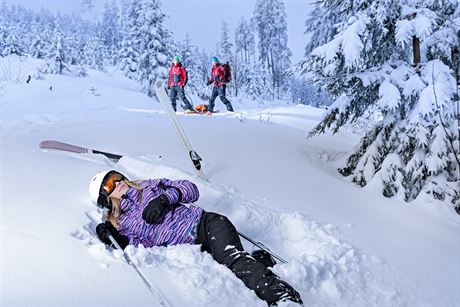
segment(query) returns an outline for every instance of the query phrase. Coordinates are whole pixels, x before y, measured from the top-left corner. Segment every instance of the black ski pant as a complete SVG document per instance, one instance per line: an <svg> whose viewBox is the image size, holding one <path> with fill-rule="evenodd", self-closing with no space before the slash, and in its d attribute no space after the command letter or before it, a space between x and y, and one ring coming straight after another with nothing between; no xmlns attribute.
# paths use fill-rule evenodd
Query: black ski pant
<svg viewBox="0 0 460 307"><path fill-rule="evenodd" d="M214 86L211 95L208 107L208 111L212 112L214 111L215 101L218 96L219 96L220 100L225 104L228 111L232 112L234 111L230 101L226 98L225 92L226 92L224 87L222 86Z"/></svg>
<svg viewBox="0 0 460 307"><path fill-rule="evenodd" d="M181 100L182 100L183 104L183 110L192 109L192 106L188 100L185 95L184 89L180 86L172 86L171 88L170 86L169 96L172 103L172 108L173 106L174 111L176 111L176 100L178 95Z"/></svg>
<svg viewBox="0 0 460 307"><path fill-rule="evenodd" d="M202 245L202 250L209 252L216 261L228 267L237 277L241 279L248 288L254 290L258 297L265 301L270 305L274 304L283 298L287 298L298 297L300 300L300 295L287 283L283 281L276 275L265 267L262 263L257 261L246 252L244 250L237 231L234 226L227 217L211 212L204 212L198 227L198 234L197 243Z"/></svg>

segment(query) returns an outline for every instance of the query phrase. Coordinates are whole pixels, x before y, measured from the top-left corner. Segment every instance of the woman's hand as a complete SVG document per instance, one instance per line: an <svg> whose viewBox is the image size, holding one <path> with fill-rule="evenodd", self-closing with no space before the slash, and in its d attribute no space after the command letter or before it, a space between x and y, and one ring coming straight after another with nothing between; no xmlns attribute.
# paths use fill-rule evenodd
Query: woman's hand
<svg viewBox="0 0 460 307"><path fill-rule="evenodd" d="M112 245L112 243L109 237L111 236L115 239L122 249L125 249L128 244L129 246L129 240L127 236L121 235L118 231L112 224L110 221L106 221L105 223L101 223L97 225L96 230L96 232L100 240L104 243L110 246Z"/></svg>
<svg viewBox="0 0 460 307"><path fill-rule="evenodd" d="M147 223L152 224L158 224L162 222L170 204L169 199L163 193L156 198L150 201L143 211L142 216L142 217Z"/></svg>

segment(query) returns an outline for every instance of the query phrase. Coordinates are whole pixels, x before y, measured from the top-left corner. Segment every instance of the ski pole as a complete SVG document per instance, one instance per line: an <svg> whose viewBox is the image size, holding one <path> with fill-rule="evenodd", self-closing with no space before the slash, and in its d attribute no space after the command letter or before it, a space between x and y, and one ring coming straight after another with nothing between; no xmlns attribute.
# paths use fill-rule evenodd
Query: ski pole
<svg viewBox="0 0 460 307"><path fill-rule="evenodd" d="M241 232L237 232L240 236L256 246L267 252L275 258L279 260L279 261L283 263L287 263L287 261L282 258L269 250L263 243L259 242L256 241L241 233Z"/></svg>
<svg viewBox="0 0 460 307"><path fill-rule="evenodd" d="M109 235L109 240L113 243L115 247L123 252L124 257L128 264L132 266L143 281L145 285L149 288L150 292L157 298L160 304L161 305L165 307L171 307L172 305L159 289L151 284L146 278L135 264L131 260L129 256L121 247L113 237L112 235Z"/></svg>

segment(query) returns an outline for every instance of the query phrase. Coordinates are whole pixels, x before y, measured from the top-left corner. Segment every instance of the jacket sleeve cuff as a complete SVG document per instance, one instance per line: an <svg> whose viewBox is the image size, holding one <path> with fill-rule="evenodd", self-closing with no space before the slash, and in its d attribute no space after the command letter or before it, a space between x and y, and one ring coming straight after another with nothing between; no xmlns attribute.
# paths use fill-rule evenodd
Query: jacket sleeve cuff
<svg viewBox="0 0 460 307"><path fill-rule="evenodd" d="M181 199L179 191L175 188L168 188L164 193L164 194L168 199L170 203L171 204L175 204L179 203Z"/></svg>

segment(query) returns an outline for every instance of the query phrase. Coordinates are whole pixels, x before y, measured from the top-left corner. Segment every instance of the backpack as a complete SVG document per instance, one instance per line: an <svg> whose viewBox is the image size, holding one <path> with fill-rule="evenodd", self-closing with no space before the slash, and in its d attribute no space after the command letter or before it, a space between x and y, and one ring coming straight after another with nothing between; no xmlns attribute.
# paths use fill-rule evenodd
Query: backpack
<svg viewBox="0 0 460 307"><path fill-rule="evenodd" d="M231 75L231 68L229 64L229 62L224 63L226 64L222 64L222 66L224 69L224 78L223 82L230 82L232 78Z"/></svg>

